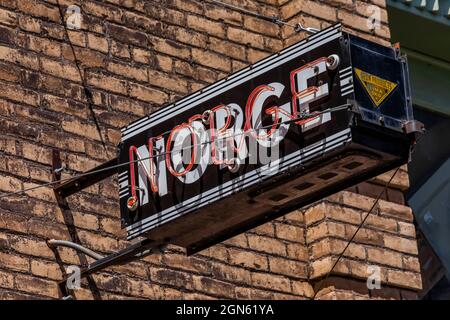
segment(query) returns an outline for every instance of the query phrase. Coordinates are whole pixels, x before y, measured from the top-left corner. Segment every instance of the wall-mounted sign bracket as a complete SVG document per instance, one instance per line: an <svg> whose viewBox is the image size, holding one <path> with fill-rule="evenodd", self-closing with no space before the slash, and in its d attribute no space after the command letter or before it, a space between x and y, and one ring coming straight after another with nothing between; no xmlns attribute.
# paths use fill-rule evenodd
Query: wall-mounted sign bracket
<svg viewBox="0 0 450 320"><path fill-rule="evenodd" d="M104 257L80 245L70 241L56 240L47 240L47 245L54 250L57 247L68 247L85 254L97 260L80 270L80 279L111 266L126 263L146 256L150 254L161 252L161 248L166 244L166 241L153 241L149 239L145 239L137 242L119 251ZM74 178L59 184L54 187L55 196L61 204L63 199L107 178L117 173L117 166L118 159L114 158ZM63 168L59 150L53 150L52 161L52 175L53 181L60 181ZM68 292L67 282L72 275L68 275L59 284L59 288L63 296L63 300L72 299L72 297Z"/></svg>
<svg viewBox="0 0 450 320"><path fill-rule="evenodd" d="M113 175L118 172L118 168L114 166L118 163L118 158L114 158L84 173L77 177L57 185L54 187L54 191L58 199L63 199L80 191ZM61 180L62 164L58 150L54 150L52 160L52 173L54 182Z"/></svg>
<svg viewBox="0 0 450 320"><path fill-rule="evenodd" d="M153 241L149 239L143 239L119 251L104 257L94 253L90 250L72 242L67 241L49 240L48 239L47 244L50 248L54 249L59 246L69 247L73 249L84 253L92 257L98 257L100 258L81 270L79 277L81 279L91 274L104 269L110 266L118 265L130 262L136 259L142 258L151 254L162 252L163 247L167 244L167 241ZM58 283L59 287L64 300L71 299L71 295L68 292L68 288L67 284L68 280L71 280L71 274Z"/></svg>

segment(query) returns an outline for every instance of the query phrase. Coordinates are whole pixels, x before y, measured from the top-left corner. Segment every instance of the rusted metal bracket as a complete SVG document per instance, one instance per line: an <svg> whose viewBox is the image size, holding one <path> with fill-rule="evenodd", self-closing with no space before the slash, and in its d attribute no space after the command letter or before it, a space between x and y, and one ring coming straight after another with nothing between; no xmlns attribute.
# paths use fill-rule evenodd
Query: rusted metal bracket
<svg viewBox="0 0 450 320"><path fill-rule="evenodd" d="M403 130L408 134L413 133L424 134L425 132L425 127L423 123L419 121L415 120L410 120L412 121L408 121L403 124Z"/></svg>
<svg viewBox="0 0 450 320"><path fill-rule="evenodd" d="M118 172L118 168L114 166L118 164L118 159L114 158L86 172L79 177L74 178L70 180L57 185L54 187L54 191L58 198L63 199L80 191L92 185L113 175ZM52 170L53 181L59 181L61 178L62 167L62 163L60 158L60 154L58 150L54 150L52 160Z"/></svg>

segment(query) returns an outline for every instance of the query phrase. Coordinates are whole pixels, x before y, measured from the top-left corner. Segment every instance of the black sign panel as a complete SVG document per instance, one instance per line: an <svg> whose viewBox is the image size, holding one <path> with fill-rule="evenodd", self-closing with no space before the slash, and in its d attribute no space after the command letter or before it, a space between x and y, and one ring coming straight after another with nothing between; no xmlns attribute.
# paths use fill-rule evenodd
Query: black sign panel
<svg viewBox="0 0 450 320"><path fill-rule="evenodd" d="M130 166L124 166L119 173L120 199L123 226L127 228L129 238L145 235L151 238L169 238L174 243L188 247L193 251L210 238L224 239L226 230L244 230L272 217L271 212L280 212L296 203L299 194L305 197L317 190L327 188L344 178L343 174L321 172L323 183L297 180L299 171L329 154L333 154L352 141L350 107L355 106L355 78L360 79L359 86L366 90L365 105L368 114L379 112L379 106L393 94L405 95L396 84L359 69L352 68L351 39L337 24L183 99L133 123L122 129L122 139L119 149L119 163L131 162ZM279 187L289 180L296 192L268 193L264 191L274 185ZM353 152L349 162L364 163L361 167L367 169L371 162L360 159ZM399 74L400 83L404 74Z"/></svg>

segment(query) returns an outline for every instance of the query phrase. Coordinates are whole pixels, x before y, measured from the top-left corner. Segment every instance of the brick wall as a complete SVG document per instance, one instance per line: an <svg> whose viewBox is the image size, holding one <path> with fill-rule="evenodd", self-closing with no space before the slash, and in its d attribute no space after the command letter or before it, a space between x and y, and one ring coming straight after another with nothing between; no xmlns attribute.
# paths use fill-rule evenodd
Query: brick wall
<svg viewBox="0 0 450 320"><path fill-rule="evenodd" d="M306 36L264 21L200 1L188 0L89 0L59 0L65 12L67 5L75 4L82 8L82 30L64 33L56 0L0 0L0 193L17 191L51 181L51 157L53 149L60 150L64 167L63 178L89 169L113 157L120 136L119 128L129 122L239 69ZM411 210L403 202L402 191L408 187L407 173L402 169L349 249L330 277L321 281L369 208L391 174L386 174L222 243L191 257L185 257L177 247L169 246L164 254L150 256L130 264L108 268L83 281L83 288L73 293L79 299L124 299L128 298L161 299L235 298L242 299L310 299L316 294L316 299L353 298L413 298L421 283L415 232ZM56 284L70 264L85 264L93 260L66 248L51 251L44 242L48 237L78 242L105 255L128 246L119 219L117 177L113 177L68 198L65 206L58 206L52 189L48 187L29 191L25 195L0 198L0 299L57 298L61 295ZM387 45L389 36L384 0L359 1L349 0L305 1L299 0L223 0L269 16L277 15L291 22L300 22L320 29L341 19L349 31ZM371 32L366 25L367 8L372 2L381 8L381 28ZM366 286L369 264L381 267L382 289L369 291ZM86 96L68 39L73 43L77 60L91 97ZM90 98L101 129L100 138L87 103Z"/></svg>

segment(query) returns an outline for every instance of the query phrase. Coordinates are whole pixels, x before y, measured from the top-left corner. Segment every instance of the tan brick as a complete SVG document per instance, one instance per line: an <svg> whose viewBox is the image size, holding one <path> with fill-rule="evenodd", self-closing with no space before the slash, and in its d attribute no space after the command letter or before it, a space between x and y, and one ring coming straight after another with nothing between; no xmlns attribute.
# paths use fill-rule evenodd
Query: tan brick
<svg viewBox="0 0 450 320"><path fill-rule="evenodd" d="M416 240L412 240L399 237L395 236L387 235L387 233L384 237L384 243L385 247L398 251L411 254L417 255L418 253L417 243Z"/></svg>
<svg viewBox="0 0 450 320"><path fill-rule="evenodd" d="M275 52L281 51L285 46L282 40L268 37L265 37L264 40L264 49L270 51L270 53Z"/></svg>
<svg viewBox="0 0 450 320"><path fill-rule="evenodd" d="M214 51L227 56L238 59L243 59L245 56L245 48L244 48L240 45L234 44L224 40L213 37L209 37L209 46L210 50Z"/></svg>
<svg viewBox="0 0 450 320"><path fill-rule="evenodd" d="M53 189L50 187L43 187L42 184L30 183L24 183L24 190L26 189L30 191L25 192L26 195L42 200L44 200L50 202L56 203L56 198Z"/></svg>
<svg viewBox="0 0 450 320"><path fill-rule="evenodd" d="M252 273L252 282L254 286L268 289L278 291L285 292L289 293L292 292L290 282L286 277L273 275L269 274L259 273Z"/></svg>
<svg viewBox="0 0 450 320"><path fill-rule="evenodd" d="M269 257L269 261L270 271L274 273L281 274L292 277L297 278L307 278L308 274L307 264L299 261L288 260L284 257L280 258L276 257Z"/></svg>
<svg viewBox="0 0 450 320"><path fill-rule="evenodd" d="M81 47L86 47L86 36L84 32L78 31L69 30L68 32L68 36L72 45L75 45Z"/></svg>
<svg viewBox="0 0 450 320"><path fill-rule="evenodd" d="M228 255L229 257L228 251L224 246L218 245L214 246L200 252L199 255L201 255L221 261L228 262Z"/></svg>
<svg viewBox="0 0 450 320"><path fill-rule="evenodd" d="M115 272L126 274L134 277L138 277L142 279L142 280L146 280L148 277L147 271L147 267L145 263L140 261L133 261L125 264L112 266L111 269Z"/></svg>
<svg viewBox="0 0 450 320"><path fill-rule="evenodd" d="M277 238L283 239L291 241L300 243L304 243L305 242L304 233L304 228L287 224L286 224L279 223L275 224L275 230Z"/></svg>
<svg viewBox="0 0 450 320"><path fill-rule="evenodd" d="M90 230L98 230L99 226L98 218L94 215L89 214L75 211L72 211L73 220L74 224L76 227ZM65 220L61 221L58 221L63 223L64 221Z"/></svg>
<svg viewBox="0 0 450 320"><path fill-rule="evenodd" d="M361 15L366 17L370 17L373 13L373 9L371 8L375 5L374 4L361 1L357 0L355 3L355 8L357 13ZM387 23L388 21L387 12L386 10L379 7L378 7L380 14L380 19L382 23Z"/></svg>
<svg viewBox="0 0 450 320"><path fill-rule="evenodd" d="M177 77L172 76L168 76L164 73L153 70L149 70L149 77L148 77L150 85L154 85L164 89L172 90L184 94L188 94L188 85L186 81Z"/></svg>
<svg viewBox="0 0 450 320"><path fill-rule="evenodd" d="M213 263L210 267L212 271L212 277L219 280L224 281L236 283L241 283L246 284L251 283L251 271L247 270L243 268L217 263ZM204 271L201 273L206 274Z"/></svg>
<svg viewBox="0 0 450 320"><path fill-rule="evenodd" d="M230 24L239 25L241 24L243 15L242 15L238 12L216 6L208 6L206 10L205 11L205 15L210 18L214 20L224 21L225 22Z"/></svg>
<svg viewBox="0 0 450 320"><path fill-rule="evenodd" d="M51 151L52 150L41 147L35 145L27 142L23 142L21 143L22 147L22 156L27 159L31 160L45 164L51 164L52 159L51 156Z"/></svg>
<svg viewBox="0 0 450 320"><path fill-rule="evenodd" d="M193 276L190 274L165 268L150 268L150 276L152 281L166 285L169 285L175 287L180 287L188 289L192 289L195 286L200 284L198 283L194 283ZM196 288L201 290L201 287ZM205 289L200 291L206 291Z"/></svg>
<svg viewBox="0 0 450 320"><path fill-rule="evenodd" d="M268 270L268 262L266 257L260 254L253 253L253 252L235 249L228 249L229 255L229 259L230 263L235 264L246 267L259 270Z"/></svg>
<svg viewBox="0 0 450 320"><path fill-rule="evenodd" d="M102 252L106 252L117 251L119 247L118 241L111 238L105 237L89 231L80 230L78 233L80 240L82 244L93 249L94 250L98 250Z"/></svg>
<svg viewBox="0 0 450 320"><path fill-rule="evenodd" d="M20 181L20 180L10 176L0 175L0 190L8 192L14 192L22 190L22 181Z"/></svg>
<svg viewBox="0 0 450 320"><path fill-rule="evenodd" d="M247 64L240 61L233 60L232 63L232 72L236 72L243 69L247 67Z"/></svg>
<svg viewBox="0 0 450 320"><path fill-rule="evenodd" d="M54 298L59 298L59 292L57 282L49 281L26 275L16 275L15 280L15 284L18 289L19 290L31 293L33 293Z"/></svg>
<svg viewBox="0 0 450 320"><path fill-rule="evenodd" d="M0 60L2 60L15 64L28 68L36 70L39 69L39 62L37 57L33 54L23 52L16 49L11 48L4 46L0 46Z"/></svg>
<svg viewBox="0 0 450 320"><path fill-rule="evenodd" d="M193 276L192 279L194 289L203 292L229 298L234 298L235 295L234 290L234 285L230 284L231 283L224 282L209 278L200 276Z"/></svg>
<svg viewBox="0 0 450 320"><path fill-rule="evenodd" d="M223 242L225 244L239 247L243 248L247 248L248 246L248 242L246 234L240 234L238 235L233 237Z"/></svg>
<svg viewBox="0 0 450 320"><path fill-rule="evenodd" d="M106 64L105 59L106 61L106 57L100 53L92 50L85 49L75 48L75 51L77 62L78 60L82 67L87 68L85 67L94 68L104 68ZM67 59L73 60L73 54L71 50L65 54L63 53L65 57L69 56L69 58ZM67 46L66 49L68 50Z"/></svg>
<svg viewBox="0 0 450 320"><path fill-rule="evenodd" d="M35 18L23 15L20 15L19 18L19 24L20 28L26 31L37 33L40 33L41 31L41 27L40 20L36 19Z"/></svg>
<svg viewBox="0 0 450 320"><path fill-rule="evenodd" d="M338 257L330 258L332 257L328 257L312 262L310 266L310 279L318 278L330 272L337 258ZM349 274L351 272L346 265L344 259L340 259L340 260L333 269L333 273Z"/></svg>
<svg viewBox="0 0 450 320"><path fill-rule="evenodd" d="M7 212L2 212L4 211L0 210L0 225L2 229L8 229L8 230L17 232L25 234L28 232L28 223L26 217L21 215L15 214L11 214Z"/></svg>
<svg viewBox="0 0 450 320"><path fill-rule="evenodd" d="M420 263L418 257L413 257L404 255L403 258L403 268L419 273L421 272Z"/></svg>
<svg viewBox="0 0 450 320"><path fill-rule="evenodd" d="M160 104L166 103L168 100L168 95L165 93L161 91L136 84L132 84L131 86L130 84L130 95L133 97L138 99L142 101Z"/></svg>
<svg viewBox="0 0 450 320"><path fill-rule="evenodd" d="M85 152L84 141L81 139L77 138L68 135L61 132L57 133L49 131L50 132L42 132L40 139L43 144L56 147L70 151L79 152Z"/></svg>
<svg viewBox="0 0 450 320"><path fill-rule="evenodd" d="M342 199L342 203L348 206L350 206L362 210L360 209L367 211L371 209L374 203L375 199L361 195L351 192L347 191L343 191L341 194Z"/></svg>
<svg viewBox="0 0 450 320"><path fill-rule="evenodd" d="M283 7L281 11L283 16L290 17L299 13L300 12L304 12L315 17L333 22L336 21L336 11L339 11L334 7L329 5L329 3L320 3L313 1L293 1Z"/></svg>
<svg viewBox="0 0 450 320"><path fill-rule="evenodd" d="M207 46L208 42L208 37L206 34L199 32L194 32L196 31L182 29L177 26L170 27L169 25L168 32L173 35L174 39L182 43L187 44L191 46L201 47L203 48Z"/></svg>
<svg viewBox="0 0 450 320"><path fill-rule="evenodd" d="M324 237L328 235L329 235L327 223L321 223L316 226L310 227L307 228L306 233L306 243L310 243L316 240Z"/></svg>
<svg viewBox="0 0 450 320"><path fill-rule="evenodd" d="M296 210L284 216L283 219L289 223L292 223L299 224L303 225L305 221L304 220L304 214L302 211L298 210Z"/></svg>
<svg viewBox="0 0 450 320"><path fill-rule="evenodd" d="M360 243L378 246L383 246L385 237L387 236L387 234L382 232L364 228L361 228L356 234L354 240L355 238L355 242ZM354 233L355 235L356 229L358 227L352 226L346 226L346 232L348 240Z"/></svg>
<svg viewBox="0 0 450 320"><path fill-rule="evenodd" d="M373 214L370 214L367 218L365 222L365 226L369 226L380 230L392 232L397 232L397 221L393 219L381 217L381 216Z"/></svg>
<svg viewBox="0 0 450 320"><path fill-rule="evenodd" d="M406 169L401 168L396 174L392 180L391 179L393 174L394 174L395 170L387 172L374 178L373 181L379 184L384 185L390 180L391 180L390 185L390 187L395 188L402 190L407 190L409 187L409 177ZM389 38L389 34L382 34L386 37ZM382 29L385 30L386 27L383 26ZM388 31L383 31L387 33Z"/></svg>
<svg viewBox="0 0 450 320"><path fill-rule="evenodd" d="M0 271L0 287L3 288L13 288L14 286L14 278L13 274L2 271Z"/></svg>
<svg viewBox="0 0 450 320"><path fill-rule="evenodd" d="M324 202L319 202L321 203L312 206L307 209L304 215L305 222L307 226L308 226L316 222L320 221L324 219L326 215L326 206Z"/></svg>
<svg viewBox="0 0 450 320"><path fill-rule="evenodd" d="M325 208L327 213L327 217L329 217L335 220L351 224L359 225L362 221L362 220L366 213L362 213L361 211L345 207L334 205L329 204L325 204Z"/></svg>
<svg viewBox="0 0 450 320"><path fill-rule="evenodd" d="M11 253L6 253L0 252L0 260L2 264L2 267L12 270L17 271L29 271L30 265L28 259L22 257Z"/></svg>
<svg viewBox="0 0 450 320"><path fill-rule="evenodd" d="M345 238L349 238L350 237L350 233L346 231L353 227L354 226L347 225L342 223L329 221L326 224L328 231L328 235L335 237Z"/></svg>
<svg viewBox="0 0 450 320"><path fill-rule="evenodd" d="M16 147L16 143L15 139L10 138L6 137L0 137L0 151L11 154L15 155L17 151Z"/></svg>
<svg viewBox="0 0 450 320"><path fill-rule="evenodd" d="M197 1L189 0L172 0L173 4L176 8L181 9L185 11L192 12L197 14L201 14L203 12L202 3L198 3Z"/></svg>
<svg viewBox="0 0 450 320"><path fill-rule="evenodd" d="M406 223L401 221L398 221L398 230L401 235L405 235L406 236L415 238L416 236L416 230L414 224L410 223Z"/></svg>
<svg viewBox="0 0 450 320"><path fill-rule="evenodd" d="M247 50L247 57L249 62L253 64L263 59L269 55L267 52L250 48L248 49Z"/></svg>
<svg viewBox="0 0 450 320"><path fill-rule="evenodd" d="M0 140L0 151L2 151L6 153L13 154L13 155L17 153L16 143L15 139L6 137L1 137Z"/></svg>
<svg viewBox="0 0 450 320"><path fill-rule="evenodd" d="M168 39L163 39L155 37L151 37L149 41L151 46L153 46L156 51L184 59L188 59L190 56L190 51L189 47L185 46L182 45Z"/></svg>
<svg viewBox="0 0 450 320"><path fill-rule="evenodd" d="M80 74L79 74L78 70L74 65L62 63L60 62L42 57L40 58L42 71L47 73L61 78L68 79L75 82L81 82Z"/></svg>
<svg viewBox="0 0 450 320"><path fill-rule="evenodd" d="M308 249L305 245L301 244L294 243L290 243L288 244L287 245L287 253L289 258L299 261L308 261L309 258Z"/></svg>
<svg viewBox="0 0 450 320"><path fill-rule="evenodd" d="M85 1L83 4L83 9L86 13L105 19L118 22L121 22L122 14L124 13L120 9L113 6L104 5L102 4L90 1Z"/></svg>
<svg viewBox="0 0 450 320"><path fill-rule="evenodd" d="M94 73L89 72L87 76L87 83L96 87L109 91L117 93L126 94L127 92L127 82L113 77Z"/></svg>
<svg viewBox="0 0 450 320"><path fill-rule="evenodd" d="M413 221L413 214L411 208L405 206L382 200L379 200L378 205L379 210L382 214L391 216L402 219L408 221Z"/></svg>
<svg viewBox="0 0 450 320"><path fill-rule="evenodd" d="M4 160L7 162L7 167L9 171L9 173L11 173L17 176L28 177L29 177L30 173L26 162L20 160L9 158Z"/></svg>
<svg viewBox="0 0 450 320"><path fill-rule="evenodd" d="M49 258L54 258L54 254L43 240L39 241L17 236L13 237L9 237L9 241L11 248L20 253L28 255Z"/></svg>
<svg viewBox="0 0 450 320"><path fill-rule="evenodd" d="M133 60L134 60L141 63L147 64L151 63L152 59L153 59L153 55L150 51L140 48L133 48L132 51Z"/></svg>
<svg viewBox="0 0 450 320"><path fill-rule="evenodd" d="M227 72L231 71L231 64L230 60L220 55L211 52L205 51L199 49L193 48L192 51L192 56L194 61L202 65Z"/></svg>
<svg viewBox="0 0 450 320"><path fill-rule="evenodd" d="M274 224L271 222L270 222L259 226L259 227L252 229L251 231L258 234L273 237L275 237L275 231Z"/></svg>
<svg viewBox="0 0 450 320"><path fill-rule="evenodd" d="M101 228L105 231L112 234L117 235L121 234L122 229L121 228L120 224L120 220L116 219L106 218L102 218L100 224Z"/></svg>
<svg viewBox="0 0 450 320"><path fill-rule="evenodd" d="M1 8L0 11L0 21L3 25L4 24L12 26L15 26L17 22L17 14L11 11L6 10Z"/></svg>
<svg viewBox="0 0 450 320"><path fill-rule="evenodd" d="M172 58L161 55L156 56L157 64L161 70L165 71L166 72L171 72L173 69L173 60Z"/></svg>
<svg viewBox="0 0 450 320"><path fill-rule="evenodd" d="M108 51L108 42L106 38L101 36L98 36L94 34L88 32L87 37L88 47L94 50L96 50L105 53L109 52Z"/></svg>
<svg viewBox="0 0 450 320"><path fill-rule="evenodd" d="M116 41L111 41L111 52L114 56L119 57L125 59L130 59L130 53L128 45L123 44Z"/></svg>
<svg viewBox="0 0 450 320"><path fill-rule="evenodd" d="M246 45L250 45L256 48L264 49L264 37L260 35L256 34L249 33L249 32L244 30L232 27L229 27L227 31L227 36L230 40Z"/></svg>
<svg viewBox="0 0 450 320"><path fill-rule="evenodd" d="M369 248L367 249L368 259L369 261L385 265L393 266L394 267L401 268L402 266L402 254L401 254L384 249L374 248Z"/></svg>
<svg viewBox="0 0 450 320"><path fill-rule="evenodd" d="M266 36L278 37L279 33L279 29L280 30L279 26L271 22L266 21L255 17L248 16L244 16L244 28L248 29L255 32L260 33Z"/></svg>
<svg viewBox="0 0 450 320"><path fill-rule="evenodd" d="M394 285L417 290L421 290L422 288L422 281L421 277L419 273L408 272L404 271L392 270L388 270L387 272L388 278L388 282L390 285Z"/></svg>
<svg viewBox="0 0 450 320"><path fill-rule="evenodd" d="M31 273L38 276L48 278L54 280L62 280L63 274L61 270L61 268L58 264L54 263L45 262L40 260L32 260L31 263Z"/></svg>
<svg viewBox="0 0 450 320"><path fill-rule="evenodd" d="M286 245L281 241L277 239L259 236L250 234L249 236L248 234L249 247L255 250L279 255L286 255Z"/></svg>
<svg viewBox="0 0 450 320"><path fill-rule="evenodd" d="M221 37L224 37L225 33L225 29L221 23L219 23L200 17L201 16L188 15L187 18L187 25L192 28L209 34Z"/></svg>
<svg viewBox="0 0 450 320"><path fill-rule="evenodd" d="M35 51L39 53L43 53L46 55L53 57L60 57L62 52L60 44L54 41L49 40L45 38L38 37L31 35L30 34L28 38L29 40L28 48L33 51Z"/></svg>
<svg viewBox="0 0 450 320"><path fill-rule="evenodd" d="M95 125L83 123L77 120L66 120L62 122L62 129L68 132L73 133L78 135L96 140L101 140L99 134Z"/></svg>
<svg viewBox="0 0 450 320"><path fill-rule="evenodd" d="M51 6L47 5L40 1L34 0L30 0L28 1L18 1L17 7L21 12L26 13L30 15L39 17L46 18L54 22L60 22L60 16L59 11L56 6Z"/></svg>
<svg viewBox="0 0 450 320"><path fill-rule="evenodd" d="M2 63L0 65L0 80L5 80L9 82L19 82L21 78L20 77L20 69L16 67ZM7 115L11 114L12 110L11 106L12 106L9 102L2 100L2 104L0 106L0 114Z"/></svg>
<svg viewBox="0 0 450 320"><path fill-rule="evenodd" d="M312 298L314 295L314 290L311 284L307 282L303 281L292 281L292 293L296 295L304 296L305 297Z"/></svg>
<svg viewBox="0 0 450 320"><path fill-rule="evenodd" d="M243 299L247 300L251 299L258 300L269 300L273 299L274 295L273 293L265 290L261 290L253 288L249 288L237 287L235 289L236 299Z"/></svg>
<svg viewBox="0 0 450 320"><path fill-rule="evenodd" d="M72 170L84 172L91 170L100 164L99 162L79 155L70 154L68 155L67 156L67 168ZM86 129L82 124L79 129ZM96 132L97 131L93 131L94 136Z"/></svg>
<svg viewBox="0 0 450 320"><path fill-rule="evenodd" d="M110 62L107 66L107 70L111 72L127 78L134 79L140 81L148 81L148 73L147 69L142 67L138 68L123 64Z"/></svg>

